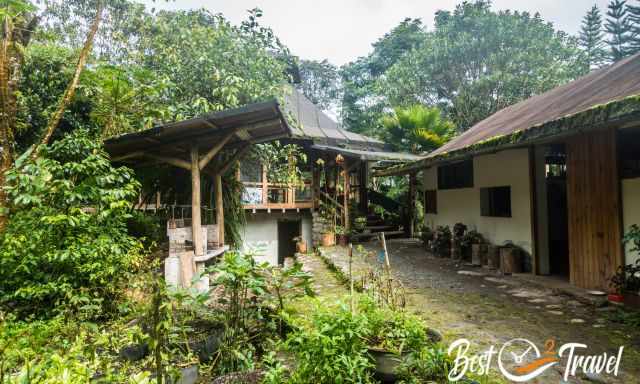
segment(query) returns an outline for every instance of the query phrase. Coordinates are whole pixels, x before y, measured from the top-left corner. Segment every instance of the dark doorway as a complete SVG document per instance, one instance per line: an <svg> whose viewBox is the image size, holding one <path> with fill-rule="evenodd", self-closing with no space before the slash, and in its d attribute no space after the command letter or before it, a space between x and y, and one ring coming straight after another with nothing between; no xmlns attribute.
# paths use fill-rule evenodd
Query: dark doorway
<svg viewBox="0 0 640 384"><path fill-rule="evenodd" d="M295 221L291 220L282 220L278 222L278 264L283 266L285 258L294 256L296 249L296 245L293 239L301 234L301 223L299 220Z"/></svg>
<svg viewBox="0 0 640 384"><path fill-rule="evenodd" d="M547 195L548 219L548 229L550 268L551 274L568 278L570 273L568 227L567 188L567 183L566 150L564 145L560 144L551 146L546 158L546 173Z"/></svg>

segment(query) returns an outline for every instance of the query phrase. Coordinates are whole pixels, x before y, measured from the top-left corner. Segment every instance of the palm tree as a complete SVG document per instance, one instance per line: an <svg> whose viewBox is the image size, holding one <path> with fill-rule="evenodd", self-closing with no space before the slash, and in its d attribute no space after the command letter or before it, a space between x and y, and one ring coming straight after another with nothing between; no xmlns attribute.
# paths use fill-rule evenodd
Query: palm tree
<svg viewBox="0 0 640 384"><path fill-rule="evenodd" d="M400 107L395 109L392 113L382 118L383 131L382 135L385 142L392 146L395 151L405 151L415 153L429 152L441 146L449 140L453 135L455 131L453 123L443 117L441 111L436 107L430 107L418 104L405 108Z"/></svg>

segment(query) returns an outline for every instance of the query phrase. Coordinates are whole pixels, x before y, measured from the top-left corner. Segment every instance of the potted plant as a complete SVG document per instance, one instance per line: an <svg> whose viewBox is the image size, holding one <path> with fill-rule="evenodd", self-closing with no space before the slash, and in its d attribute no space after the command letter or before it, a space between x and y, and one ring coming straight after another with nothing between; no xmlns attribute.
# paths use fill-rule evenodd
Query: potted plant
<svg viewBox="0 0 640 384"><path fill-rule="evenodd" d="M467 230L467 226L462 223L456 223L453 228L452 253L452 258L457 260L462 259L463 255L463 247L464 237Z"/></svg>
<svg viewBox="0 0 640 384"><path fill-rule="evenodd" d="M435 238L435 232L429 227L424 226L422 230L421 235L421 239L425 248L428 252L432 250L432 243Z"/></svg>
<svg viewBox="0 0 640 384"><path fill-rule="evenodd" d="M354 219L354 230L359 233L361 233L365 231L367 226L367 217L365 216L359 216Z"/></svg>
<svg viewBox="0 0 640 384"><path fill-rule="evenodd" d="M450 228L447 226L439 226L436 228L435 239L433 245L433 249L435 254L440 257L449 257L451 253L452 234Z"/></svg>
<svg viewBox="0 0 640 384"><path fill-rule="evenodd" d="M332 230L328 229L324 229L326 230L322 232L322 237L321 242L322 246L326 247L335 245L335 234Z"/></svg>
<svg viewBox="0 0 640 384"><path fill-rule="evenodd" d="M615 293L609 295L608 299L613 302L622 302L625 306L636 309L640 309L640 258L635 262L637 263L620 266L615 274L610 278L610 284L613 288Z"/></svg>
<svg viewBox="0 0 640 384"><path fill-rule="evenodd" d="M348 239L348 234L345 228L342 226L337 225L335 228L335 233L337 236L338 242L340 246L347 246L349 238Z"/></svg>
<svg viewBox="0 0 640 384"><path fill-rule="evenodd" d="M482 260L486 258L486 256L488 249L488 245L482 234L481 234L475 230L471 230L466 233L463 239L462 245L464 250L463 252L471 253L471 260L472 264L480 266L482 265Z"/></svg>
<svg viewBox="0 0 640 384"><path fill-rule="evenodd" d="M297 236L293 238L293 240L296 244L296 252L299 253L303 253L301 254L307 253L307 245L302 236Z"/></svg>
<svg viewBox="0 0 640 384"><path fill-rule="evenodd" d="M419 318L407 313L376 308L365 313L368 319L370 331L367 339L368 351L374 360L376 377L383 382L394 382L397 378L397 369L407 357L410 352L418 350L426 344L438 342L433 335L438 335L438 332L430 332Z"/></svg>

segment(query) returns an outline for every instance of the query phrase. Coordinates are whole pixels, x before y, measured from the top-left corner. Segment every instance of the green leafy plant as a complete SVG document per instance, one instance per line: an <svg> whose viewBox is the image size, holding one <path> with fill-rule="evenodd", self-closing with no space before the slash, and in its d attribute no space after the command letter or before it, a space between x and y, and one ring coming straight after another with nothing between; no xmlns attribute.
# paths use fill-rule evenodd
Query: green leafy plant
<svg viewBox="0 0 640 384"><path fill-rule="evenodd" d="M292 323L293 330L288 336L284 346L289 352L293 353L298 364L291 376L291 383L317 383L321 384L348 383L372 383L372 364L368 355L365 340L369 332L368 321L365 315L353 313L347 304L341 304L336 308L327 308L327 306L317 305L308 319L295 319Z"/></svg>
<svg viewBox="0 0 640 384"><path fill-rule="evenodd" d="M302 270L302 264L296 261L290 268L273 267L268 269L267 286L267 290L270 294L277 307L278 321L278 325L281 336L284 336L284 329L285 305L290 301L305 296L314 296L315 294L311 286L312 275Z"/></svg>
<svg viewBox="0 0 640 384"><path fill-rule="evenodd" d="M614 275L610 279L610 284L619 294L628 293L640 294L640 258L633 264L623 265L619 267Z"/></svg>
<svg viewBox="0 0 640 384"><path fill-rule="evenodd" d="M452 235L450 228L447 226L437 226L436 231L435 238L433 242L433 251L441 257L448 257L450 254Z"/></svg>
<svg viewBox="0 0 640 384"><path fill-rule="evenodd" d="M381 308L371 302L361 301L359 308L367 318L369 323L369 333L367 337L368 346L374 348L399 354L410 351L416 351L428 342L425 324L418 318L407 313Z"/></svg>
<svg viewBox="0 0 640 384"><path fill-rule="evenodd" d="M354 219L354 230L359 233L361 233L365 231L367 224L367 217L365 216L359 216Z"/></svg>
<svg viewBox="0 0 640 384"><path fill-rule="evenodd" d="M115 302L122 292L119 288L119 282L124 282L130 272L140 265L142 258L142 244L127 233L126 222L130 215L131 202L137 194L139 185L133 178L130 169L112 167L99 142L83 131L77 131L41 150L43 156L34 161L24 156L17 161L17 167L7 172L5 189L11 201L8 226L0 236L0 303L22 314L50 315L60 305L71 302L80 294L109 313L115 311Z"/></svg>
<svg viewBox="0 0 640 384"><path fill-rule="evenodd" d="M448 382L448 375L453 366L452 358L448 355L444 349L438 345L428 345L410 352L407 357L403 360L398 368L397 372L400 378L400 383L407 384L417 384L431 382Z"/></svg>

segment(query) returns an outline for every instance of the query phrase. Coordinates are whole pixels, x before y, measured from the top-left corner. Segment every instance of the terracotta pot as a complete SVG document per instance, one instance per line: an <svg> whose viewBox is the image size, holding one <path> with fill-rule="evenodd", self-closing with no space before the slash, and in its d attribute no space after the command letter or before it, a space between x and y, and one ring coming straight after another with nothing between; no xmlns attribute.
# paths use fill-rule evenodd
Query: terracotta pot
<svg viewBox="0 0 640 384"><path fill-rule="evenodd" d="M307 245L305 241L300 241L296 243L296 248L298 253L307 253Z"/></svg>
<svg viewBox="0 0 640 384"><path fill-rule="evenodd" d="M626 293L626 292L622 295L623 297L623 302L626 308L627 307L633 309L640 309L640 295L639 295L635 293Z"/></svg>
<svg viewBox="0 0 640 384"><path fill-rule="evenodd" d="M342 235L337 235L338 239L339 245L345 247L348 245L348 239L349 241L348 235L340 234Z"/></svg>
<svg viewBox="0 0 640 384"><path fill-rule="evenodd" d="M615 303L621 303L625 300L624 299L623 295L617 294L609 294L607 298L608 298L608 301Z"/></svg>
<svg viewBox="0 0 640 384"><path fill-rule="evenodd" d="M322 235L322 239L321 244L326 247L335 245L335 234L332 232L328 232L330 233L323 233Z"/></svg>

